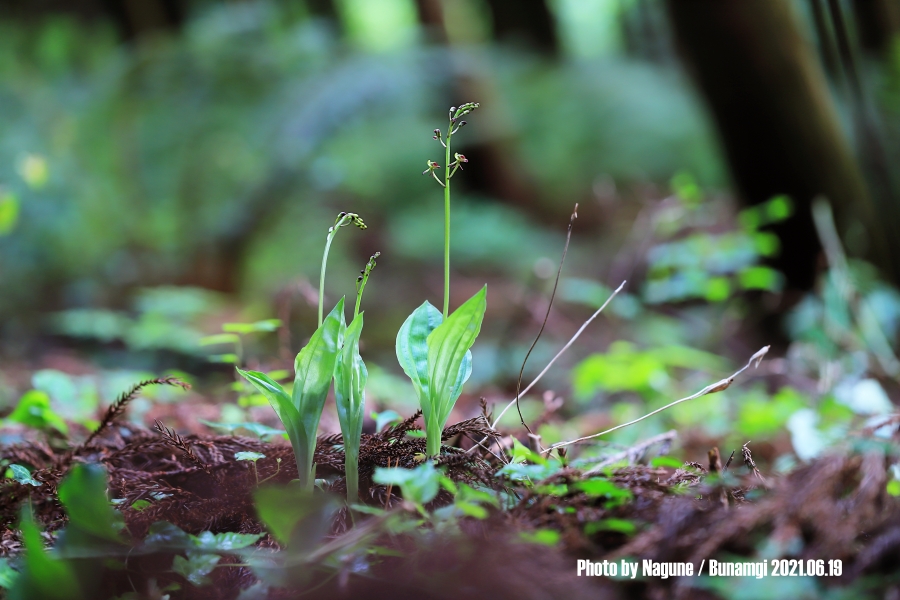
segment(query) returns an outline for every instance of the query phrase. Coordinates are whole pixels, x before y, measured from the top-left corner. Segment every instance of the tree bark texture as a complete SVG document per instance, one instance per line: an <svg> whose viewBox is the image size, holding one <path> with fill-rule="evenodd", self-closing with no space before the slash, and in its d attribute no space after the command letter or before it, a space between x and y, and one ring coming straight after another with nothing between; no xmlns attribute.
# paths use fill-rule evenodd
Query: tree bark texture
<svg viewBox="0 0 900 600"><path fill-rule="evenodd" d="M679 50L712 112L739 197L748 204L757 204L781 193L792 197L795 208L793 216L772 228L781 240L781 253L773 262L786 276L788 289L805 290L815 283L820 246L811 215L811 201L821 194L832 202L840 230L856 220L872 232L871 247L877 260L886 258L884 239L858 166L840 126L827 83L818 61L799 29L791 4L782 0L760 0L733 2L714 0L666 0Z"/></svg>

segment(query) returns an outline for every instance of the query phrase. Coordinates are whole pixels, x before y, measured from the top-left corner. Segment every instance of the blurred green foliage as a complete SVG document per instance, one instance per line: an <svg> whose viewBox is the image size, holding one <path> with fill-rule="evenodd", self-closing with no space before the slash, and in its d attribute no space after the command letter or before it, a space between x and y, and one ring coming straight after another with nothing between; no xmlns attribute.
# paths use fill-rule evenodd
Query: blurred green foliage
<svg viewBox="0 0 900 600"><path fill-rule="evenodd" d="M606 56L588 61L551 64L487 47L470 47L458 58L412 39L391 51L372 54L369 46L347 46L328 29L279 3L256 2L205 7L178 36L161 36L129 48L118 47L109 27L56 19L27 27L5 23L0 36L0 124L5 132L0 147L0 232L0 258L5 288L0 313L48 304L34 301L52 290L58 308L99 308L122 303L116 296L132 286L212 277L211 285L233 285L256 298L278 288L287 278L315 274L319 223L338 206L363 205L393 233L415 215L439 207L429 182L413 177L430 148L430 124L446 90L439 68L452 59L463 76L490 77L496 95L485 108L483 139L509 139L515 162L546 204L582 195L601 172L624 182L664 178L684 167L708 184L723 181L706 124L683 80L671 69ZM471 198L471 211L459 210L457 230L471 236L485 230L485 216L502 220L509 238L484 237L492 246L459 245L460 259L504 263L519 263L523 238L536 250L544 245L522 217L511 217L490 198ZM386 256L431 256L434 245L423 231L421 236L390 235L381 249ZM200 267L230 245L240 248L225 282ZM335 254L345 273L351 270L339 247ZM365 15L348 7L347 14L363 20Z"/></svg>

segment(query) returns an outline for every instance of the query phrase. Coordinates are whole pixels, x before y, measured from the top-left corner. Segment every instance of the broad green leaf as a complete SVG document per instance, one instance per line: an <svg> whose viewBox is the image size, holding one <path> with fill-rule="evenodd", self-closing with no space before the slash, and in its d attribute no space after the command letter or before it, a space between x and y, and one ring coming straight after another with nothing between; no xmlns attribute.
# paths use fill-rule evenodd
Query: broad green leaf
<svg viewBox="0 0 900 600"><path fill-rule="evenodd" d="M539 529L532 532L520 532L520 538L525 541L541 545L554 546L560 541L561 535L558 531L551 529Z"/></svg>
<svg viewBox="0 0 900 600"><path fill-rule="evenodd" d="M437 327L427 338L430 408L437 413L431 417L436 419L438 428L442 429L449 415L453 405L451 395L454 391L464 359L479 333L486 308L486 286L449 316L447 320Z"/></svg>
<svg viewBox="0 0 900 600"><path fill-rule="evenodd" d="M8 192L0 192L0 236L10 233L14 228L18 219L19 211L19 204L15 195Z"/></svg>
<svg viewBox="0 0 900 600"><path fill-rule="evenodd" d="M245 534L232 532L214 533L208 531L204 531L199 534L191 537L193 544L199 549L214 552L228 552L248 547L257 542L265 534Z"/></svg>
<svg viewBox="0 0 900 600"><path fill-rule="evenodd" d="M68 432L67 425L61 417L51 409L49 396L46 392L37 390L30 390L23 395L13 412L7 417L8 421L17 422L27 426L42 429L53 428L66 436Z"/></svg>
<svg viewBox="0 0 900 600"><path fill-rule="evenodd" d="M421 406L425 412L427 404L429 384L427 337L443 322L443 316L438 309L426 301L420 306L405 320L398 333L396 341L396 352L398 360L406 375L411 379Z"/></svg>
<svg viewBox="0 0 900 600"><path fill-rule="evenodd" d="M584 529L585 534L590 536L602 531L613 531L623 533L627 535L633 535L636 531L636 525L632 521L614 518L611 518L587 523Z"/></svg>
<svg viewBox="0 0 900 600"><path fill-rule="evenodd" d="M322 324L312 336L309 342L298 354L295 361L295 377L293 391L293 402L302 418L303 424L311 442L310 453L314 451L315 438L319 421L334 372L334 367L338 352L343 320L344 298L342 298L324 320Z"/></svg>
<svg viewBox="0 0 900 600"><path fill-rule="evenodd" d="M371 414L372 419L375 420L376 426L376 432L379 432L389 426L402 421L403 417L394 410L389 409L379 413L373 411Z"/></svg>
<svg viewBox="0 0 900 600"><path fill-rule="evenodd" d="M114 542L122 542L119 533L124 526L123 516L110 505L106 493L108 483L106 470L97 465L76 464L58 488L58 496L69 517L69 526L66 534L71 537L73 527L95 537Z"/></svg>
<svg viewBox="0 0 900 600"><path fill-rule="evenodd" d="M451 407L453 406L460 395L464 384L470 378L472 371L472 358L471 351L467 350L461 363L457 373L457 377L451 389L449 400Z"/></svg>
<svg viewBox="0 0 900 600"><path fill-rule="evenodd" d="M196 552L187 552L187 558L180 556L175 557L172 564L172 570L186 579L192 584L199 587L210 583L209 574L217 565L221 557L215 554L202 553Z"/></svg>
<svg viewBox="0 0 900 600"><path fill-rule="evenodd" d="M372 480L382 485L394 485L400 488L404 499L421 506L433 500L439 492L442 473L436 469L430 460L413 469L408 469L397 467L388 468L376 467Z"/></svg>
<svg viewBox="0 0 900 600"><path fill-rule="evenodd" d="M42 483L32 478L31 474L26 467L16 464L10 464L8 468L11 472L13 478L19 483L25 485L30 485L38 488Z"/></svg>
<svg viewBox="0 0 900 600"><path fill-rule="evenodd" d="M285 403L293 406L292 399L280 384L271 379L268 375L255 371L245 371L239 368L236 368L239 374L252 383L267 399L283 423L286 421L283 412Z"/></svg>
<svg viewBox="0 0 900 600"><path fill-rule="evenodd" d="M324 494L310 494L295 486L267 486L256 491L254 497L257 514L269 533L281 544L290 547L293 555L315 549L323 536L327 534L331 523L331 517L337 509L337 504L331 496Z"/></svg>
<svg viewBox="0 0 900 600"><path fill-rule="evenodd" d="M235 459L239 461L250 461L255 463L258 460L266 457L266 455L261 453L248 451L243 451L234 453Z"/></svg>
<svg viewBox="0 0 900 600"><path fill-rule="evenodd" d="M49 600L77 600L85 597L81 586L71 563L53 558L45 550L39 529L29 516L20 521L21 534L25 549L24 569L16 579L8 597L12 600L29 600L33 598L41 598Z"/></svg>
<svg viewBox="0 0 900 600"><path fill-rule="evenodd" d="M336 362L334 375L335 385L335 399L340 425L344 440L345 462L345 470L347 485L348 501L353 502L357 501L358 469L357 463L364 412L365 399L364 390L368 375L365 364L359 353L359 342L363 324L363 313L359 313L346 329L343 338L343 346Z"/></svg>
<svg viewBox="0 0 900 600"><path fill-rule="evenodd" d="M291 398L280 385L264 374L256 371L244 371L238 368L237 371L257 388L269 401L285 428L294 451L300 482L305 487L312 485L312 462L315 449L315 435L310 436L301 419L300 415Z"/></svg>

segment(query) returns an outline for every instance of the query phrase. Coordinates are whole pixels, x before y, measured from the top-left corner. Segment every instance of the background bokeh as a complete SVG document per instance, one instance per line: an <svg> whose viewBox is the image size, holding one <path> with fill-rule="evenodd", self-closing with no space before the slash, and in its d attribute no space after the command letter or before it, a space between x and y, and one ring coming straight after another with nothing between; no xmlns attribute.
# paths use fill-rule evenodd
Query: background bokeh
<svg viewBox="0 0 900 600"><path fill-rule="evenodd" d="M382 253L364 300L371 408L409 413L415 400L393 357L393 339L404 318L426 298L439 305L442 292L442 193L434 180L420 175L427 159L444 160L431 130L446 127L446 109L468 100L482 103L454 142L470 161L454 181L452 305L488 282L488 313L459 417L476 412L478 396L508 401L525 352L540 327L573 207L580 204L571 245L547 328L524 370L528 382L623 279L629 284L525 402L526 417L543 421L542 435L551 442L622 421L725 376L761 346L774 342L773 359L745 388L692 403L612 438L622 444L676 425L699 440L760 441L762 457L806 458L841 436L852 421L890 410L900 366L895 357L900 307L897 291L898 153L900 146L900 12L892 1L765 1L753 10L673 0L312 0L301 2L155 0L79 2L4 2L0 14L0 406L7 415L30 390L45 394L55 413L88 427L98 408L140 374L178 370L197 383L195 396L156 398L184 427L201 427L196 420L273 422L249 391L234 382L233 363L284 371L315 326L316 289L326 231L339 211L357 211L370 227L341 231L332 250L326 287L327 303L354 292L355 275L374 251ZM254 323L277 318L283 324L241 328L241 347L213 343L225 323ZM821 204L817 222L811 209L817 196L828 197L832 210ZM149 404L132 412L136 421L158 409Z"/></svg>

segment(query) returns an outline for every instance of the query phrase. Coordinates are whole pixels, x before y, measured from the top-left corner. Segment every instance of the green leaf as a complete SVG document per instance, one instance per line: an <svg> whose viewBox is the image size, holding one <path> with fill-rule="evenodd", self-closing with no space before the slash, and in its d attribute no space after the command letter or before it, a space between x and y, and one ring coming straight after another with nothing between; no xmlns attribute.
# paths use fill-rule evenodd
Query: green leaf
<svg viewBox="0 0 900 600"><path fill-rule="evenodd" d="M17 422L27 426L45 430L51 428L55 429L64 435L68 435L68 428L63 419L51 409L49 396L46 392L37 390L30 390L22 396L14 411L7 417L8 421Z"/></svg>
<svg viewBox="0 0 900 600"><path fill-rule="evenodd" d="M456 399L452 395L462 387L460 375L461 369L465 373L464 359L478 335L486 308L486 285L481 290L463 304L429 335L426 341L428 348L428 402L422 406L426 423L428 452L431 456L440 452L440 435Z"/></svg>
<svg viewBox="0 0 900 600"><path fill-rule="evenodd" d="M595 478L576 482L573 487L592 497L605 497L610 500L606 503L606 507L617 506L626 502L632 498L632 494L629 490L619 487L612 482L605 479Z"/></svg>
<svg viewBox="0 0 900 600"><path fill-rule="evenodd" d="M344 334L343 346L336 362L334 375L335 385L335 401L344 442L345 462L348 502L356 502L358 498L358 459L365 404L365 386L368 376L366 367L359 353L359 342L363 325L363 313L359 313L347 328Z"/></svg>
<svg viewBox="0 0 900 600"><path fill-rule="evenodd" d="M313 495L296 486L268 486L257 490L254 496L257 514L269 533L281 544L289 547L294 555L304 552L312 551L328 532L331 522L331 517L338 507L334 499L324 494Z"/></svg>
<svg viewBox="0 0 900 600"><path fill-rule="evenodd" d="M659 456L654 458L650 460L650 465L655 468L661 467L678 468L682 466L683 462L677 459L667 456Z"/></svg>
<svg viewBox="0 0 900 600"><path fill-rule="evenodd" d="M375 420L376 426L375 425L376 432L380 432L388 426L400 422L404 419L400 414L393 410L388 409L379 413L373 411L371 414L372 419Z"/></svg>
<svg viewBox="0 0 900 600"><path fill-rule="evenodd" d="M293 403L300 415L305 430L308 434L308 451L311 462L315 447L315 437L327 394L334 372L344 321L344 298L342 298L324 320L322 324L312 336L309 342L298 354L295 361L295 377L293 389Z"/></svg>
<svg viewBox="0 0 900 600"><path fill-rule="evenodd" d="M106 470L97 465L76 464L58 488L58 496L69 517L69 526L66 533L71 538L73 528L101 539L117 543L121 543L120 532L124 526L123 516L110 505L106 493L108 483Z"/></svg>
<svg viewBox="0 0 900 600"><path fill-rule="evenodd" d="M542 545L553 546L557 544L561 539L561 535L558 531L550 529L540 529L533 532L521 532L520 535L521 539L528 542Z"/></svg>
<svg viewBox="0 0 900 600"><path fill-rule="evenodd" d="M244 534L232 532L225 532L215 534L209 531L205 531L195 536L191 536L191 540L198 549L214 552L229 552L250 546L257 542L265 534Z"/></svg>
<svg viewBox="0 0 900 600"><path fill-rule="evenodd" d="M180 556L176 556L173 562L172 567L173 571L186 579L192 584L199 587L210 583L209 574L217 565L221 557L215 554L188 552L187 558Z"/></svg>
<svg viewBox="0 0 900 600"><path fill-rule="evenodd" d="M143 547L157 551L168 550L176 550L189 548L193 546L193 536L185 532L175 525L167 522L159 521L152 524L149 529L148 534L143 541Z"/></svg>
<svg viewBox="0 0 900 600"><path fill-rule="evenodd" d="M39 529L29 516L21 520L20 528L25 550L24 568L15 581L9 595L9 600L29 600L33 598L40 598L50 600L77 600L85 597L73 567L70 563L52 558L45 550Z"/></svg>
<svg viewBox="0 0 900 600"><path fill-rule="evenodd" d="M398 332L396 343L396 352L399 363L412 382L421 406L425 409L428 397L428 349L427 340L430 334L442 323L443 319L441 312L426 300L405 321Z"/></svg>
<svg viewBox="0 0 900 600"><path fill-rule="evenodd" d="M10 464L8 468L11 473L11 477L19 483L23 485L30 485L38 488L42 483L33 479L30 473L26 467L16 464Z"/></svg>
<svg viewBox="0 0 900 600"><path fill-rule="evenodd" d="M400 487L403 498L421 506L428 503L436 497L439 491L442 474L434 466L432 462L428 461L413 469L408 469L396 467L390 468L377 467L373 476L374 481L382 485L394 485Z"/></svg>
<svg viewBox="0 0 900 600"><path fill-rule="evenodd" d="M229 333L246 334L258 332L269 332L276 331L281 325L280 319L268 319L251 323L229 323L223 324L222 328L223 332Z"/></svg>
<svg viewBox="0 0 900 600"><path fill-rule="evenodd" d="M627 535L633 535L636 531L636 525L631 521L623 519L610 518L588 523L584 530L586 535L590 536L601 531L613 531L623 533Z"/></svg>
<svg viewBox="0 0 900 600"><path fill-rule="evenodd" d="M249 381L261 392L265 395L285 427L297 461L298 475L302 485L307 488L311 487L314 479L312 461L315 448L315 436L309 436L300 416L291 399L280 385L263 373L252 371L244 371L238 368L238 372Z"/></svg>
<svg viewBox="0 0 900 600"><path fill-rule="evenodd" d="M222 333L203 337L198 341L201 346L211 345L228 344L234 344L239 342L240 338L236 334L230 333Z"/></svg>
<svg viewBox="0 0 900 600"><path fill-rule="evenodd" d="M19 575L19 573L11 567L7 558L2 558L0 561L0 589L4 589L8 590L12 587L14 582Z"/></svg>
<svg viewBox="0 0 900 600"><path fill-rule="evenodd" d="M19 212L19 204L15 195L9 192L0 192L0 236L6 235L12 231L17 223Z"/></svg>
<svg viewBox="0 0 900 600"><path fill-rule="evenodd" d="M234 453L235 459L239 461L250 461L255 463L258 460L266 457L266 455L261 453L248 451Z"/></svg>

